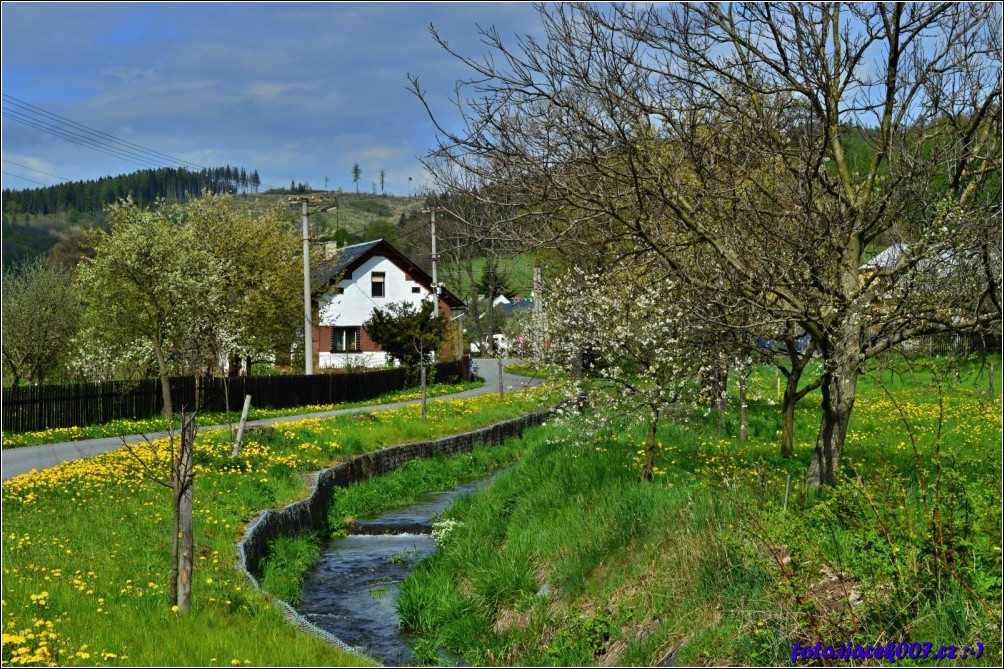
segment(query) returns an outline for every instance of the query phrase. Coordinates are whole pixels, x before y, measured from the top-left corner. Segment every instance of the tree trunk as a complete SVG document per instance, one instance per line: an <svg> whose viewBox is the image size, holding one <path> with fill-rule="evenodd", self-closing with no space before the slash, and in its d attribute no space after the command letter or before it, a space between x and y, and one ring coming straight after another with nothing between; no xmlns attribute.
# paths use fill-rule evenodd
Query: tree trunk
<svg viewBox="0 0 1004 669"><path fill-rule="evenodd" d="M178 477L181 484L181 493L178 506L180 519L180 549L178 559L178 613L186 613L191 608L191 589L194 558L193 531L193 452L195 432L194 414L184 413L182 417L181 451L179 457Z"/></svg>
<svg viewBox="0 0 1004 669"><path fill-rule="evenodd" d="M814 340L810 341L805 351L798 353L797 340L793 329L790 323L786 333L786 344L792 370L785 372L786 378L786 384L782 400L782 427L781 456L787 458L793 456L793 436L795 411L797 403L813 390L820 385L822 379L817 378L808 386L799 391L798 386L804 371L816 350L817 344Z"/></svg>
<svg viewBox="0 0 1004 669"><path fill-rule="evenodd" d="M501 352L500 351L496 353L497 357L498 370L499 384L499 394L500 398L504 396L504 367L501 356Z"/></svg>
<svg viewBox="0 0 1004 669"><path fill-rule="evenodd" d="M173 409L168 369L166 359L162 349L158 341L153 341L154 350L158 363L160 381L161 385L163 404L163 413L169 424L173 418Z"/></svg>
<svg viewBox="0 0 1004 669"><path fill-rule="evenodd" d="M584 366L583 359L583 353L580 348L574 354L572 360L571 369L569 370L570 376L573 381L580 381L583 377L583 370Z"/></svg>
<svg viewBox="0 0 1004 669"><path fill-rule="evenodd" d="M240 375L240 371L241 363L240 354L236 352L231 354L228 372L228 377L235 377Z"/></svg>
<svg viewBox="0 0 1004 669"><path fill-rule="evenodd" d="M477 344L479 353L484 356L484 336L481 321L480 306L476 287L472 289L469 305L469 310L473 317L469 320L474 331L474 337ZM473 271L473 264L468 260L464 267L467 274L471 287L477 286Z"/></svg>
<svg viewBox="0 0 1004 669"><path fill-rule="evenodd" d="M423 423L427 418L427 376L426 365L422 361L420 370L421 392L421 416Z"/></svg>
<svg viewBox="0 0 1004 669"><path fill-rule="evenodd" d="M179 562L178 557L179 546L180 514L179 508L180 504L180 500L177 487L177 476L175 478L171 492L172 494L172 533L170 570L168 583L169 593L169 604L172 608L178 604L178 566Z"/></svg>
<svg viewBox="0 0 1004 669"><path fill-rule="evenodd" d="M723 362L718 362L713 364L711 368L707 373L706 380L710 401L710 410L721 413L726 411L728 406L727 393L727 383L729 368L728 364Z"/></svg>
<svg viewBox="0 0 1004 669"><path fill-rule="evenodd" d="M787 376L782 402L782 432L780 452L782 457L789 458L793 456L793 435L795 410L798 399L797 390L800 374L794 370Z"/></svg>
<svg viewBox="0 0 1004 669"><path fill-rule="evenodd" d="M851 334L838 343L836 350L827 352L830 358L826 362L826 369L822 382L822 404L823 414L814 455L807 476L807 483L810 487L817 488L822 485L835 485L851 413L854 405L858 372L859 337Z"/></svg>
<svg viewBox="0 0 1004 669"><path fill-rule="evenodd" d="M748 367L744 368L740 368L738 381L739 385L739 399L740 437L740 441L745 444L748 440L747 402L747 383L749 371Z"/></svg>
<svg viewBox="0 0 1004 669"><path fill-rule="evenodd" d="M649 420L646 447L645 459L641 475L642 480L649 481L653 480L654 468L654 460L657 449L657 443L656 438L659 419L659 410L655 409L651 415Z"/></svg>

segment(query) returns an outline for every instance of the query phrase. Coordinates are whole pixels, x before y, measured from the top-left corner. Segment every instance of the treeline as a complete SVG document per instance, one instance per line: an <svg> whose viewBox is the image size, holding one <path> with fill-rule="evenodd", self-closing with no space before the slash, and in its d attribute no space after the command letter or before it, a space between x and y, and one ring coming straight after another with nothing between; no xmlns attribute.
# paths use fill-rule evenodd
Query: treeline
<svg viewBox="0 0 1004 669"><path fill-rule="evenodd" d="M128 197L141 206L145 206L160 198L184 202L190 195L198 195L207 190L217 194L258 192L261 182L258 171L226 166L193 171L182 168L162 168L139 171L129 174L86 181L70 182L41 188L18 190L4 189L2 196L4 219L8 222L23 216L36 215L45 216L73 211L88 213L99 213L104 206Z"/></svg>
<svg viewBox="0 0 1004 669"><path fill-rule="evenodd" d="M291 181L289 189L281 188L270 188L266 191L266 194L304 194L312 192L313 190L309 183Z"/></svg>

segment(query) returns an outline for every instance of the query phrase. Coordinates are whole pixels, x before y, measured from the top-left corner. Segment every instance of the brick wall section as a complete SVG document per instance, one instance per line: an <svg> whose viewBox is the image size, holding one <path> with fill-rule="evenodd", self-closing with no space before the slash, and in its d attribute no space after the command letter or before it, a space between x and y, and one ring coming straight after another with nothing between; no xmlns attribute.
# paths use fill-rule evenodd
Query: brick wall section
<svg viewBox="0 0 1004 669"><path fill-rule="evenodd" d="M270 542L278 537L322 528L326 522L326 513L335 487L342 487L393 471L412 459L430 457L436 454L451 455L469 451L479 445L499 445L509 438L520 437L525 429L541 424L553 414L551 409L492 425L488 427L438 440L398 445L356 457L346 462L322 471L315 476L314 489L308 498L288 505L280 509L267 510L258 515L246 528L244 537L238 545L238 567L244 570L255 579L260 575L260 566Z"/></svg>
<svg viewBox="0 0 1004 669"><path fill-rule="evenodd" d="M362 352L378 352L382 351L382 348L372 340L365 328L361 328L360 337L360 347Z"/></svg>
<svg viewBox="0 0 1004 669"><path fill-rule="evenodd" d="M317 336L318 344L318 352L327 352L331 351L331 327L315 327L314 329Z"/></svg>

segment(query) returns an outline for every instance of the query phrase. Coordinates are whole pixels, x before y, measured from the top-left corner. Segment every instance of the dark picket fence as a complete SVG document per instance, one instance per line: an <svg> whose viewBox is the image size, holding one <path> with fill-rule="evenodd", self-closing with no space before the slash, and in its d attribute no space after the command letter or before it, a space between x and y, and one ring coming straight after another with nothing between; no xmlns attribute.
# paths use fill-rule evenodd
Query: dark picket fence
<svg viewBox="0 0 1004 669"><path fill-rule="evenodd" d="M228 407L233 411L241 411L245 395L251 395L253 406L277 408L364 401L385 393L416 385L418 374L401 368L354 373L286 376L238 377L174 377L170 379L172 398L175 410L225 411ZM147 379L140 381L112 381L89 383L24 386L4 388L2 396L2 430L15 433L53 428L100 424L123 418L142 419L159 415L164 407L159 379ZM434 377L435 382L453 381L463 376L463 362L450 362L437 364Z"/></svg>
<svg viewBox="0 0 1004 669"><path fill-rule="evenodd" d="M904 348L910 351L928 355L945 356L963 355L971 353L1001 351L1001 340L999 335L983 335L972 333L963 334L957 333L948 333L946 334L919 337L904 343Z"/></svg>

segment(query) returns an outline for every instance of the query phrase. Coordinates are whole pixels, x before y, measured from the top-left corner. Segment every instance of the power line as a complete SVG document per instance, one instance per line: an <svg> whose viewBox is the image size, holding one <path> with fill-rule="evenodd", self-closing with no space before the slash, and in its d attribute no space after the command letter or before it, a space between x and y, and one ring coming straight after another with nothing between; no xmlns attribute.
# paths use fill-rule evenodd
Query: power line
<svg viewBox="0 0 1004 669"><path fill-rule="evenodd" d="M26 126L37 129L83 147L87 148L121 159L145 169L176 166L184 169L193 168L197 171L209 168L117 137L49 111L3 92L2 97L5 106L2 111L3 117ZM266 190L285 190L281 186L259 183Z"/></svg>
<svg viewBox="0 0 1004 669"><path fill-rule="evenodd" d="M110 134L82 124L34 105L8 94L3 94L4 101L15 107L25 115L38 117L56 124L73 130L88 136L114 145L121 150L138 155L146 154L160 163L166 162L189 166L202 169L202 166L196 164L114 136Z"/></svg>
<svg viewBox="0 0 1004 669"><path fill-rule="evenodd" d="M2 174L10 176L17 178L46 187L50 185L15 174L9 172L3 171Z"/></svg>
<svg viewBox="0 0 1004 669"><path fill-rule="evenodd" d="M148 168L152 166L159 166L157 163L139 156L133 156L118 150L103 145L96 140L52 125L47 125L42 121L31 118L9 110L3 110L3 116L11 120L43 131L83 147L92 149L105 154L125 160L141 167Z"/></svg>
<svg viewBox="0 0 1004 669"><path fill-rule="evenodd" d="M113 145L98 137L75 131L71 126L62 126L58 124L52 123L45 119L26 115L18 110L4 109L3 116L11 120L56 136L78 145L93 149L144 167L151 166L160 166L159 162L143 154Z"/></svg>
<svg viewBox="0 0 1004 669"><path fill-rule="evenodd" d="M71 180L60 176L56 175L25 165L12 161L6 159L2 159L2 161L20 167L48 176L65 181L69 181Z"/></svg>

